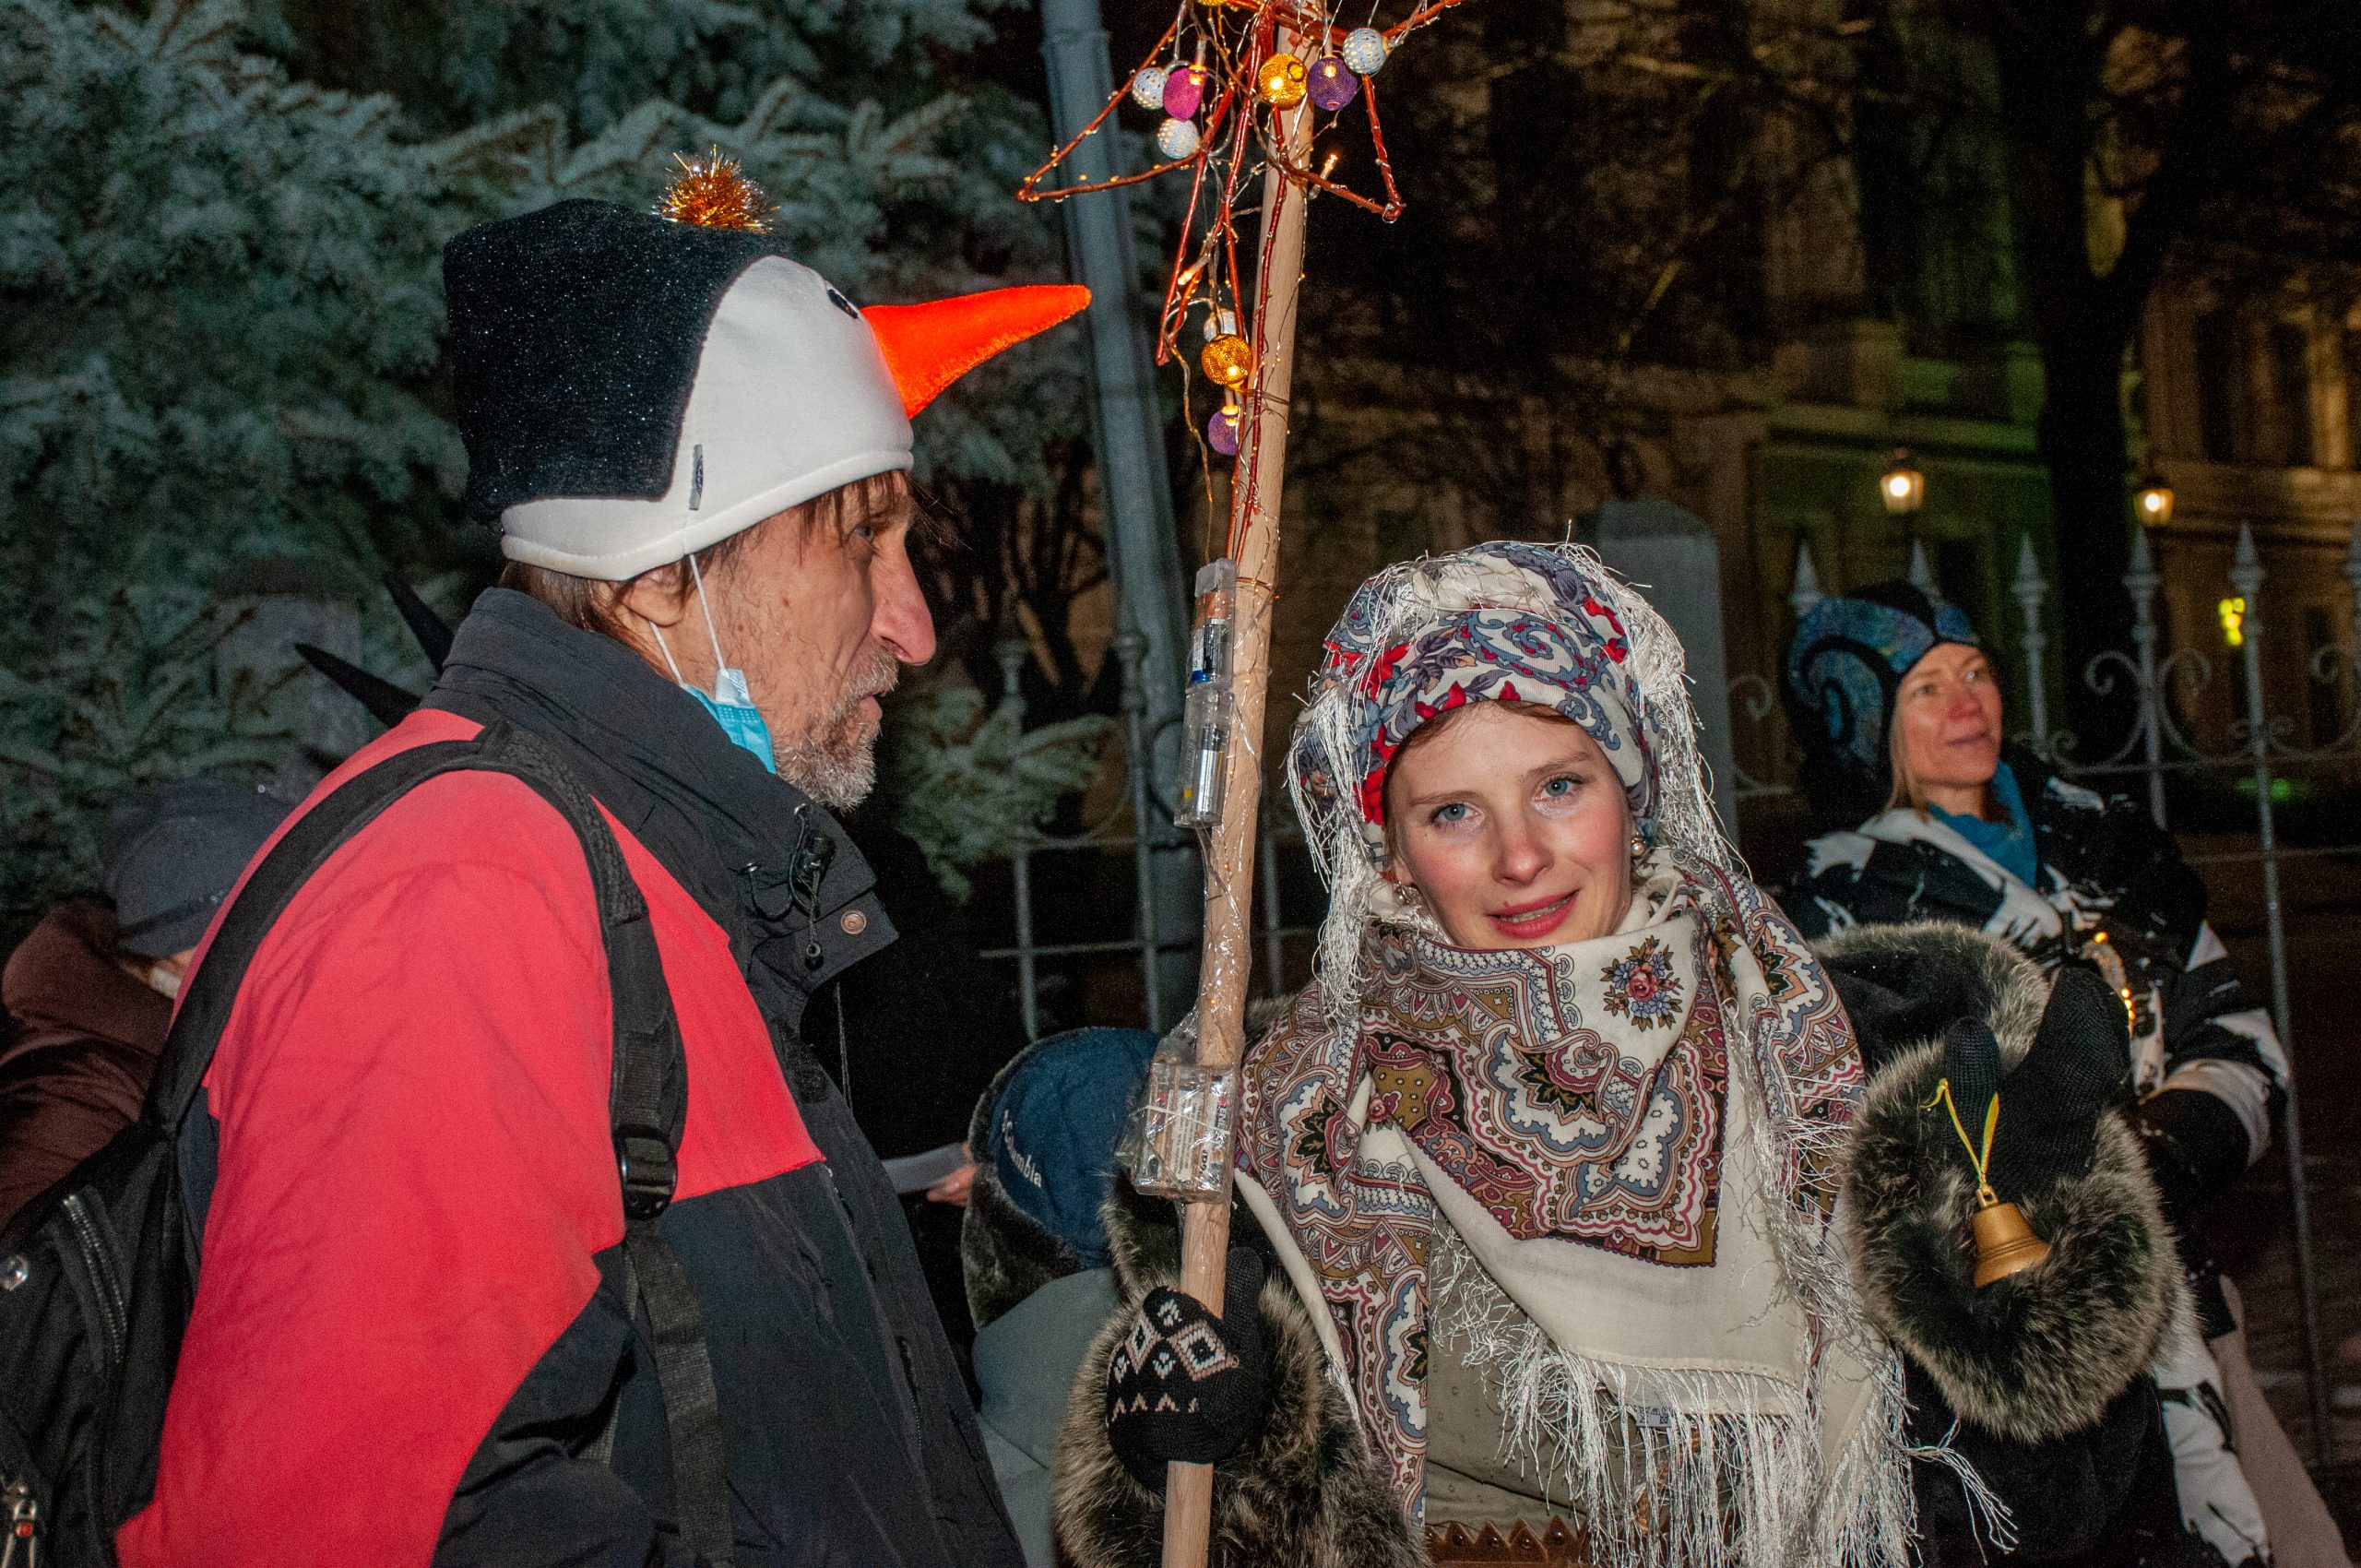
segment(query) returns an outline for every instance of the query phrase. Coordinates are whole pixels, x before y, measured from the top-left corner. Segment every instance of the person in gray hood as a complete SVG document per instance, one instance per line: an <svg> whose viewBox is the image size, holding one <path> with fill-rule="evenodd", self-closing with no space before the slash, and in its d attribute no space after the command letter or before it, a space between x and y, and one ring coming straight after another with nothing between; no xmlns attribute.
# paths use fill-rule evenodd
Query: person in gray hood
<svg viewBox="0 0 2361 1568"><path fill-rule="evenodd" d="M290 807L267 792L202 777L148 786L125 797L110 810L101 837L104 895L71 894L51 907L0 971L0 1225L136 1118L171 1020L172 999L212 917Z"/></svg>

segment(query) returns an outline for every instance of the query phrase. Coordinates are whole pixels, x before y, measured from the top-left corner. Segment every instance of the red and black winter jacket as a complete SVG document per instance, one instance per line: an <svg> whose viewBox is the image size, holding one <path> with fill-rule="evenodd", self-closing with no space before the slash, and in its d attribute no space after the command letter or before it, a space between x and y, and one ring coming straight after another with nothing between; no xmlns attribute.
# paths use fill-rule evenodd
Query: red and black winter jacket
<svg viewBox="0 0 2361 1568"><path fill-rule="evenodd" d="M191 1205L203 1214L203 1270L165 1424L155 1499L117 1538L126 1568L273 1564L691 1562L670 1524L671 1479L659 1393L622 1308L622 1215L608 1123L609 996L589 877L572 829L526 785L505 776L455 774L421 785L345 846L296 897L255 960L208 1077ZM659 1221L700 1301L727 1438L740 1564L1014 1564L1021 1561L971 1413L884 1176L799 1035L809 990L893 940L858 854L826 814L730 746L699 707L609 640L571 629L528 598L494 589L466 622L430 703L321 786L397 748L466 736L500 717L556 744L606 813L649 909L689 1067L677 1197ZM817 897L798 898L789 872L826 841ZM614 1411L611 1460L585 1456Z"/></svg>

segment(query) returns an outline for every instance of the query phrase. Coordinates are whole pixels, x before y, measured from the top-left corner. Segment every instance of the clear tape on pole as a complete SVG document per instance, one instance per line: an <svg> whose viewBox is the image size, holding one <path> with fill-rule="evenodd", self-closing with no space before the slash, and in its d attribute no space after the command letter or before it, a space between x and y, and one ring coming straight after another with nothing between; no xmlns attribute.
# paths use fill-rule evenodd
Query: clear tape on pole
<svg viewBox="0 0 2361 1568"><path fill-rule="evenodd" d="M1174 820L1177 826L1204 829L1219 826L1226 797L1227 742L1233 717L1234 637L1238 572L1235 562L1225 557L1200 569L1195 581L1196 613L1190 646L1190 663L1184 707L1183 770Z"/></svg>
<svg viewBox="0 0 2361 1568"><path fill-rule="evenodd" d="M1161 1042L1150 1063L1145 1096L1130 1118L1117 1154L1139 1191L1180 1202L1226 1201L1229 1188L1229 1154L1235 1118L1237 1075L1235 1069L1206 1067L1197 1060L1197 1020L1193 1012Z"/></svg>

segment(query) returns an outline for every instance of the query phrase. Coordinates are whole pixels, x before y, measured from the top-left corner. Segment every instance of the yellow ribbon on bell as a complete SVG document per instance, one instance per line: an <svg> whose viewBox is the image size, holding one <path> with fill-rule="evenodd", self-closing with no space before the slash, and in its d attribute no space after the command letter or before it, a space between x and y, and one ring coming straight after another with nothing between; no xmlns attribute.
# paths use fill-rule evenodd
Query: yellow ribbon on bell
<svg viewBox="0 0 2361 1568"><path fill-rule="evenodd" d="M1979 1149L1965 1130L1947 1077L1940 1080L1928 1109L1939 1103L1945 1107L1976 1175L1977 1208L1971 1218L1977 1255L1972 1282L1977 1290L2041 1264L2050 1253L2052 1248L2035 1234L2014 1203L2001 1201L1988 1183L1987 1173L1991 1149L1999 1112L1999 1098L1996 1092L1987 1105Z"/></svg>

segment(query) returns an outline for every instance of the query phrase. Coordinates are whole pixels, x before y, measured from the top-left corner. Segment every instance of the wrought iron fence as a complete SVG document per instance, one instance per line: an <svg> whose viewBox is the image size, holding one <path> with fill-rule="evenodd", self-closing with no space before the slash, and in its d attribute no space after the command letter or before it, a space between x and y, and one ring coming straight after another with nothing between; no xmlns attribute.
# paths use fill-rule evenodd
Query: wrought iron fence
<svg viewBox="0 0 2361 1568"><path fill-rule="evenodd" d="M1118 965L1138 971L1140 998L1136 1016L1086 1021L1140 1023L1158 1033L1179 1018L1158 973L1169 955L1195 956L1201 929L1193 919L1178 919L1155 897L1155 859L1162 852L1197 853L1196 836L1172 825L1171 780L1154 778L1157 736L1150 733L1141 674L1146 639L1127 629L1109 645L1121 672L1120 723L1105 761L1106 778L1121 785L1092 791L1086 798L1097 805L1073 831L1039 834L1017 843L1008 859L1009 893L1007 939L982 951L985 958L1014 962L1019 1006L1028 1038L1045 1033L1044 982L1049 970ZM1120 936L1043 939L1039 906L1042 863L1079 853L1128 865L1132 931ZM1288 923L1289 868L1308 875L1309 862L1299 833L1284 813L1265 813L1259 839L1254 924L1260 950L1257 975L1263 995L1289 993L1289 943L1311 936L1316 925ZM1023 712L1020 676L1028 649L1020 639L999 645L1004 701ZM1115 900L1101 897L1096 907L1108 909ZM1053 896L1071 890L1052 885Z"/></svg>

